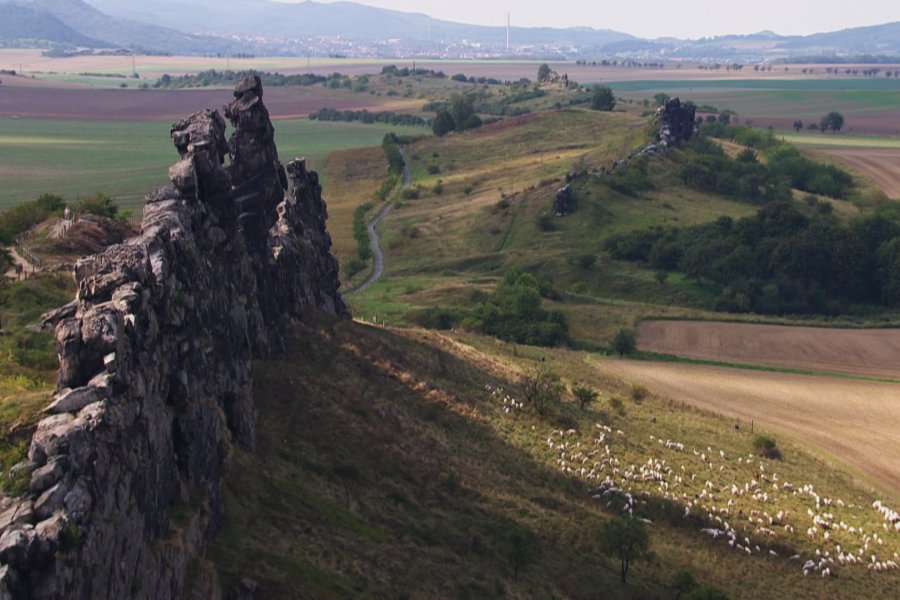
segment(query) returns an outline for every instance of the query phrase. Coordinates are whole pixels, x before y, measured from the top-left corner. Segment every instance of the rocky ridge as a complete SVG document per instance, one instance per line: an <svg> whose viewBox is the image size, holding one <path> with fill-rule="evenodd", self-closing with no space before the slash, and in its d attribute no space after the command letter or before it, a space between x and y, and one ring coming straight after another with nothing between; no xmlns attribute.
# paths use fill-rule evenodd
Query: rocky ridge
<svg viewBox="0 0 900 600"><path fill-rule="evenodd" d="M233 443L252 450L256 441L251 360L280 352L285 327L309 311L322 310L344 318L349 314L339 292L338 268L325 227L327 215L317 175L300 158L282 167L258 77L241 81L224 113L236 130L227 141L225 120L218 111L201 111L175 124L170 132L181 159L169 169L171 185L148 195L140 235L76 263L77 298L46 317L55 326L59 358L58 391L32 439L26 464L16 466L30 473L29 491L20 499L0 498L0 599L175 599L183 596L188 565L217 531L221 518L221 486Z"/></svg>

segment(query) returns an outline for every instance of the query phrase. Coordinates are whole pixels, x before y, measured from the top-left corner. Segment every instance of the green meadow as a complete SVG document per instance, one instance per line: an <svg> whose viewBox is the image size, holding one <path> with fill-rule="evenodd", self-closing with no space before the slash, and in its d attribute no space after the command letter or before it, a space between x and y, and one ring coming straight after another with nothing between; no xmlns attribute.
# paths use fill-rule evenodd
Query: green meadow
<svg viewBox="0 0 900 600"><path fill-rule="evenodd" d="M167 184L166 169L179 158L169 139L170 123L159 121L81 121L14 119L5 118L0 120L0 203L2 209L45 193L56 193L73 200L100 192L112 196L122 207L133 208L140 206L146 194L156 187ZM276 122L276 138L283 163L297 156L306 156L312 169L323 169L326 155L336 150L380 145L383 135L392 130L399 134L422 134L424 129L354 123L308 121L304 119Z"/></svg>

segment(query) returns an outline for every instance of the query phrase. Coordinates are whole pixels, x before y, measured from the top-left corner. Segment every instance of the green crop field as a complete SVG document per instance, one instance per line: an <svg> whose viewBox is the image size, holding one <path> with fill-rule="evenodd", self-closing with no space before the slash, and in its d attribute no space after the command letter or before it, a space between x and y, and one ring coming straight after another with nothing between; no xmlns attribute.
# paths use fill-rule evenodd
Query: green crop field
<svg viewBox="0 0 900 600"><path fill-rule="evenodd" d="M613 82L608 85L618 91L648 91L662 89L682 90L687 89L797 90L883 90L900 91L900 80L883 78L877 79L763 79L745 80L723 79L693 80L658 80Z"/></svg>
<svg viewBox="0 0 900 600"><path fill-rule="evenodd" d="M140 205L145 195L154 188L168 183L166 176L167 168L177 160L177 153L168 138L170 123L118 121L104 122L13 119L1 119L0 124L0 178L4 184L0 190L0 209L48 192L56 193L72 200L99 192L112 196L122 206L132 208ZM325 156L335 150L379 145L386 132L393 131L402 134L423 134L425 129L387 126L295 120L276 122L276 138L283 163L297 156L306 156L313 169L323 169Z"/></svg>

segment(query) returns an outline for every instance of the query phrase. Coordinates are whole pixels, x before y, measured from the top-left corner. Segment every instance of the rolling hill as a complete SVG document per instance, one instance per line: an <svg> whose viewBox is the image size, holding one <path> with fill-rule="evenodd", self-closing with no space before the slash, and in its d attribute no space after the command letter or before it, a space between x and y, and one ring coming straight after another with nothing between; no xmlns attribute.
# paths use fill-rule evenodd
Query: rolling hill
<svg viewBox="0 0 900 600"><path fill-rule="evenodd" d="M0 4L0 39L7 40L39 40L85 47L100 47L105 45L102 41L84 35L63 22L52 13L14 3Z"/></svg>
<svg viewBox="0 0 900 600"><path fill-rule="evenodd" d="M174 53L211 53L233 50L234 43L216 38L189 35L169 28L110 16L80 0L21 0L16 2L0 3L0 15L16 16L18 24L28 25L29 38L89 47L111 47L132 48L144 51ZM9 25L0 25L0 40L24 37Z"/></svg>

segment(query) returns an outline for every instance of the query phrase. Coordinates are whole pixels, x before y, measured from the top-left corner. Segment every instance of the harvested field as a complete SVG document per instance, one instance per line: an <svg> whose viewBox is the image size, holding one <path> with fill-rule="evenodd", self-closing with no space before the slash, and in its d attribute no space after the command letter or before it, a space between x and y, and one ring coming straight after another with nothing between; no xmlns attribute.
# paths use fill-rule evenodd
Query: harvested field
<svg viewBox="0 0 900 600"><path fill-rule="evenodd" d="M33 118L87 120L175 120L205 108L218 108L228 100L229 94L221 89L153 90L82 89L69 87L54 89L42 87L8 87L4 85L0 87L0 116L13 116ZM278 119L300 118L325 107L343 110L417 110L421 108L421 101L389 101L367 94L341 94L318 87L274 87L265 90L265 102L273 118Z"/></svg>
<svg viewBox="0 0 900 600"><path fill-rule="evenodd" d="M789 434L813 445L824 454L845 463L896 496L900 496L900 436L900 384L852 381L826 377L746 371L721 367L614 360L599 363L600 370L627 380L642 383L653 393L702 409L747 422L753 420L757 430L773 430Z"/></svg>
<svg viewBox="0 0 900 600"><path fill-rule="evenodd" d="M637 343L640 350L696 359L789 368L826 371L873 377L900 378L900 331L893 329L839 329L717 322L679 321L645 321L639 326Z"/></svg>
<svg viewBox="0 0 900 600"><path fill-rule="evenodd" d="M851 168L859 172L891 198L900 199L900 149L830 148L820 150L825 154L835 157L844 162Z"/></svg>

